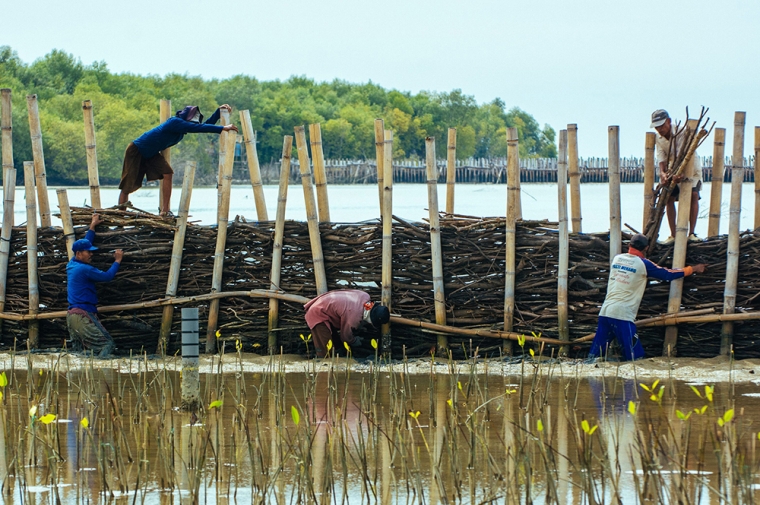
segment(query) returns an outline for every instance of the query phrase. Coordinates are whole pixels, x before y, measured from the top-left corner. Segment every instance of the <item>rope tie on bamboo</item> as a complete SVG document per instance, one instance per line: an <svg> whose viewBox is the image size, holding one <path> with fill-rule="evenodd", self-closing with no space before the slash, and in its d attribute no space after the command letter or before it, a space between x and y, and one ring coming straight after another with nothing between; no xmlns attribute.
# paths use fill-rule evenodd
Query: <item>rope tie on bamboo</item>
<svg viewBox="0 0 760 505"><path fill-rule="evenodd" d="M0 127L0 130L5 131L11 131L12 129L12 127L8 126L2 126L4 127Z"/></svg>
<svg viewBox="0 0 760 505"><path fill-rule="evenodd" d="M34 140L41 139L42 137L41 132L40 134L32 135L31 134L31 139Z"/></svg>
<svg viewBox="0 0 760 505"><path fill-rule="evenodd" d="M96 148L96 144L87 144L85 145L86 149L92 149Z"/></svg>

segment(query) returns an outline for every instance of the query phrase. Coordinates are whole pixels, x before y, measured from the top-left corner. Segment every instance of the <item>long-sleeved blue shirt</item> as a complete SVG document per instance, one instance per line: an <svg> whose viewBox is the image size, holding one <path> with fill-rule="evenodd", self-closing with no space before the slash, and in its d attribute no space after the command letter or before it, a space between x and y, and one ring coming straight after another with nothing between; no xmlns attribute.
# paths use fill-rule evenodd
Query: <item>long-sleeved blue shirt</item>
<svg viewBox="0 0 760 505"><path fill-rule="evenodd" d="M91 265L72 258L67 265L67 293L69 309L78 308L93 313L97 313L97 295L95 285L96 282L106 282L112 280L115 276L119 269L119 263L114 262L110 268L104 272ZM89 230L84 237L92 243L95 237L95 231Z"/></svg>
<svg viewBox="0 0 760 505"><path fill-rule="evenodd" d="M188 121L176 116L169 119L158 126L144 133L138 138L134 142L143 158L150 158L157 155L163 150L179 143L187 133L215 133L220 134L223 130L223 126L218 126L214 124L220 119L220 111L218 108L211 117L205 123L199 123Z"/></svg>

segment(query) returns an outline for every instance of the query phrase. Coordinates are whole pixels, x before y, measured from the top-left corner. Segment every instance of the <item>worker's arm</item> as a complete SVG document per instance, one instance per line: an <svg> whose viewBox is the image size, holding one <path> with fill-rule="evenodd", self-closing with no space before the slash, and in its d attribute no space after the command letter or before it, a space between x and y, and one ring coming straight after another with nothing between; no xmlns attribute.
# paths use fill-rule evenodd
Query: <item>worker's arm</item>
<svg viewBox="0 0 760 505"><path fill-rule="evenodd" d="M706 269L706 264L700 264L693 266L687 266L681 269L670 269L659 266L647 259L642 259L646 267L647 273L647 277L650 277L669 282L675 280L691 275L694 273L703 273Z"/></svg>

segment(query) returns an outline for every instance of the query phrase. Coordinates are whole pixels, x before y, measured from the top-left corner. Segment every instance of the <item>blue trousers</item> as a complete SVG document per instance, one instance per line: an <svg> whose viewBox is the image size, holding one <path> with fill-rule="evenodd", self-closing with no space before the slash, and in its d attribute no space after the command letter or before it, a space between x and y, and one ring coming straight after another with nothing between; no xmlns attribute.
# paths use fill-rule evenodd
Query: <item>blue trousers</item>
<svg viewBox="0 0 760 505"><path fill-rule="evenodd" d="M600 316L596 333L589 353L589 357L598 357L606 355L608 346L614 337L616 339L621 348L624 359L630 361L643 358L645 354L638 337L634 322L621 320L604 316Z"/></svg>

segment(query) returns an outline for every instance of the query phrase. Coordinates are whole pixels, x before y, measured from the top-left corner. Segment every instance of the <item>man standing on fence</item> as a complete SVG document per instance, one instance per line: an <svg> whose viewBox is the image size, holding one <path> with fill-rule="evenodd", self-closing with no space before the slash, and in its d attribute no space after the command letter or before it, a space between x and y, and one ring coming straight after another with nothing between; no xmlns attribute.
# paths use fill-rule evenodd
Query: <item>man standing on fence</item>
<svg viewBox="0 0 760 505"><path fill-rule="evenodd" d="M354 334L361 326L370 325L377 329L390 320L390 314L387 307L371 302L368 294L359 290L337 290L324 293L311 300L304 305L306 322L311 330L317 357L326 357L328 350L328 342L333 341L333 345L341 341L353 347L358 347L362 345L362 339ZM339 330L340 340L336 337Z"/></svg>
<svg viewBox="0 0 760 505"><path fill-rule="evenodd" d="M673 158L680 150L685 148L682 144L684 140L686 129L684 124L679 130L677 134L667 111L659 109L652 113L651 127L657 131L656 142L656 161L659 168L660 178L660 185L670 181L667 174L669 153L673 153ZM702 168L700 159L695 151L689 166L675 179L678 184L683 180L690 181L692 189L689 224L689 230L688 241L697 242L701 240L694 234L699 210L699 194L702 184ZM679 200L680 187L676 186L671 194L666 207L668 222L671 234L667 240L663 241L664 246L673 243L676 232L676 215L675 202Z"/></svg>
<svg viewBox="0 0 760 505"><path fill-rule="evenodd" d="M156 127L144 133L138 138L129 144L125 152L122 175L119 187L121 191L119 198L119 205L127 202L131 193L142 187L142 182L145 177L148 181L162 180L163 198L160 204L160 215L172 217L170 209L173 170L160 152L179 143L187 133L215 133L219 134L223 131L239 131L235 125L218 126L214 124L219 120L221 109L231 111L230 105L224 104L218 108L210 118L204 123L202 114L197 106L187 106L173 117Z"/></svg>
<svg viewBox="0 0 760 505"><path fill-rule="evenodd" d="M114 254L114 262L108 270L104 272L91 265L93 254L98 248L92 244L95 238L95 227L102 222L98 214L94 214L89 228L84 239L77 240L72 247L74 256L67 265L67 287L68 303L67 324L72 342L72 348L76 351L90 351L98 357L103 358L108 357L114 349L114 343L113 339L100 322L97 315L97 303L96 282L106 282L112 280L118 271L123 257L123 250L117 249Z"/></svg>
<svg viewBox="0 0 760 505"><path fill-rule="evenodd" d="M648 238L641 234L635 234L629 244L629 252L616 255L611 266L606 296L600 312L597 330L589 354L589 361L593 361L597 358L606 355L608 347L614 338L618 340L624 360L634 360L644 357L644 351L637 334L635 320L649 277L669 282L696 273L703 273L706 269L705 263L678 269L662 268L644 257L648 247Z"/></svg>

